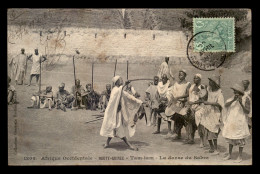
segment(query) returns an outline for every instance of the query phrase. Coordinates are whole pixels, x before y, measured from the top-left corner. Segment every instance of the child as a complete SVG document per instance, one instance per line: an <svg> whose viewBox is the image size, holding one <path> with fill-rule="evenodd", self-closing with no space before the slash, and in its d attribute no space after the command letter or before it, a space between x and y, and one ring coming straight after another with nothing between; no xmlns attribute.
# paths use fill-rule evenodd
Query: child
<svg viewBox="0 0 260 174"><path fill-rule="evenodd" d="M148 126L151 126L151 122L155 127L156 125L157 109L158 109L159 105L159 104L156 98L157 90L157 85L159 81L159 77L158 76L154 76L154 83L150 85L146 91L146 93L147 97L150 102L150 118L148 119L149 121Z"/></svg>
<svg viewBox="0 0 260 174"><path fill-rule="evenodd" d="M235 84L231 89L235 90L234 91L234 95L232 98L228 99L225 105L226 109L227 107L227 112L226 117L224 121L224 126L222 134L229 144L229 154L223 159L226 160L230 160L231 158L232 150L233 146L239 145L239 154L237 159L238 160L234 161L240 163L242 160L242 156L243 148L245 144L245 138L249 136L250 136L250 134L247 122L247 114L249 114L250 110L250 101L249 96L244 94L243 88L237 84Z"/></svg>

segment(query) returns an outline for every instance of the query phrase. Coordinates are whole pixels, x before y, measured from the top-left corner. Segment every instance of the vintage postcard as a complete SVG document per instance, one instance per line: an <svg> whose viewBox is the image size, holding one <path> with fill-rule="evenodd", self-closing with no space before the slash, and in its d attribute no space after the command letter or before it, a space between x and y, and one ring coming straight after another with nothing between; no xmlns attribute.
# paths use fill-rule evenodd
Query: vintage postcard
<svg viewBox="0 0 260 174"><path fill-rule="evenodd" d="M252 165L252 67L252 23L251 9L104 9L26 9L12 8L7 10L8 88L8 164L12 166L35 165L229 165Z"/></svg>

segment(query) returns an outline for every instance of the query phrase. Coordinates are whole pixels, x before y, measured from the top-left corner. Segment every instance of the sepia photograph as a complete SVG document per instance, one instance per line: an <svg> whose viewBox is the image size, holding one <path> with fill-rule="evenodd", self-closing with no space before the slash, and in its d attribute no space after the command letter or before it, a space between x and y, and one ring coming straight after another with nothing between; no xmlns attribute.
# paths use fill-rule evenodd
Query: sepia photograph
<svg viewBox="0 0 260 174"><path fill-rule="evenodd" d="M136 8L108 8L104 9L90 8L8 8L7 13L7 49L8 123L8 166L59 166L68 165L72 166L119 165L239 165L248 166L252 164L252 9L190 8Z"/></svg>

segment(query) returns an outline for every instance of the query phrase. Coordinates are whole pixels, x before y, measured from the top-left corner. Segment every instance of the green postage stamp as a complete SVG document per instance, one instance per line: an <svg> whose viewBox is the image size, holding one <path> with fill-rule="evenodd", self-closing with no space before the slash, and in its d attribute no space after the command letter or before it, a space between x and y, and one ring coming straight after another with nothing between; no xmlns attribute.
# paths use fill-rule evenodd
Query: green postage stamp
<svg viewBox="0 0 260 174"><path fill-rule="evenodd" d="M193 18L193 22L194 50L196 52L235 52L235 22L234 18Z"/></svg>

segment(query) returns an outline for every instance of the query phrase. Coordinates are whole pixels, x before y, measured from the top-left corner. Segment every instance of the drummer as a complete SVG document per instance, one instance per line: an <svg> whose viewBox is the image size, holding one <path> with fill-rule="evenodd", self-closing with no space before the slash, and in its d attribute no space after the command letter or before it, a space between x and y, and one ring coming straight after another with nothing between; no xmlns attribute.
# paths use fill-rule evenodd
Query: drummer
<svg viewBox="0 0 260 174"><path fill-rule="evenodd" d="M174 122L174 128L172 138L175 139L180 139L181 137L181 130L184 124L184 120L183 116L186 115L186 109L184 109L185 104L189 95L189 89L191 85L190 82L186 81L186 77L187 75L186 70L183 69L179 71L179 80L176 82L174 84L169 90L169 102L167 107L165 111L166 116L171 118Z"/></svg>

